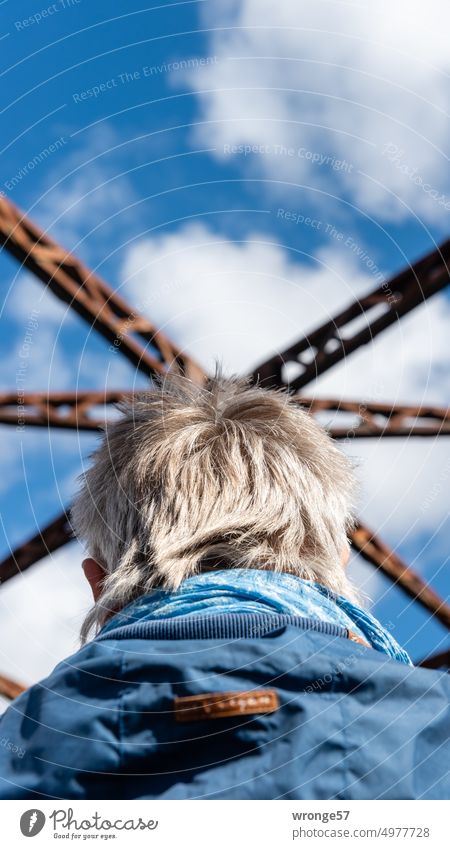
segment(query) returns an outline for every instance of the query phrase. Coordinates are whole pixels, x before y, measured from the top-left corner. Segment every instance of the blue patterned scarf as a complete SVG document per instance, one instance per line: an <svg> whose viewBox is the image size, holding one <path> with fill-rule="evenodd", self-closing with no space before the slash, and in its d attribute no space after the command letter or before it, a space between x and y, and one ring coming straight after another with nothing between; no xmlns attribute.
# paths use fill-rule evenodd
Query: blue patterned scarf
<svg viewBox="0 0 450 849"><path fill-rule="evenodd" d="M112 628L139 620L225 613L253 613L273 611L326 621L349 629L362 638L374 649L384 653L395 660L412 665L410 658L381 623L370 614L344 597L336 594L319 584L308 581L291 574L252 569L229 569L202 573L184 580L177 591L155 590L133 602L107 622L101 631L102 635Z"/></svg>

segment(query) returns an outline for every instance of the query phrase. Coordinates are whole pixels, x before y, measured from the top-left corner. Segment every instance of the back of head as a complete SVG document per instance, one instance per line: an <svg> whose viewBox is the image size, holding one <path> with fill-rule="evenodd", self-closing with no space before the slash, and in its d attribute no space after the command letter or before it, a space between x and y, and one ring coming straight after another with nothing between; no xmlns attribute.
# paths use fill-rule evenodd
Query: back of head
<svg viewBox="0 0 450 849"><path fill-rule="evenodd" d="M354 591L340 563L351 521L354 480L351 464L317 423L287 392L252 386L246 378L225 377L219 372L202 387L183 377L167 375L154 388L120 405L121 417L109 425L73 507L73 522L76 534L107 573L101 596L83 623L82 635L85 639L92 627L101 626L109 614L156 587L176 589L184 578L205 570L237 568L282 570L318 582L336 592L355 599Z"/></svg>

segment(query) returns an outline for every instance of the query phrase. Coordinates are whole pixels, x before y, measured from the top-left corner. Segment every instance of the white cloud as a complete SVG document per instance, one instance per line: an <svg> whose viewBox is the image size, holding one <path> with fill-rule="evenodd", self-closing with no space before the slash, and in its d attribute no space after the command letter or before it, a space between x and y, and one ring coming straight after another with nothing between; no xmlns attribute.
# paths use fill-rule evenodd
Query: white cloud
<svg viewBox="0 0 450 849"><path fill-rule="evenodd" d="M228 370L245 373L277 350L282 350L357 296L374 287L373 277L356 272L353 257L322 250L314 266L301 265L277 244L269 244L256 232L243 244L234 243L209 231L204 224L189 224L177 232L145 240L130 248L123 269L124 291L144 307L149 303L156 322L210 370L217 356ZM444 294L436 296L339 365L304 390L304 395L333 396L375 401L447 404L450 391L450 350L448 346L450 307ZM431 529L449 512L445 498L435 498L427 509L421 509L425 494L431 492L448 454L448 440L436 440L359 441L352 444L348 451L360 459L360 475L364 483L361 508L365 520L375 527L383 526L392 537Z"/></svg>
<svg viewBox="0 0 450 849"><path fill-rule="evenodd" d="M403 439L359 440L344 449L356 460L362 487L360 514L369 526L382 536L387 534L392 543L402 545L423 533L433 535L449 515L448 493L450 484L449 437L431 439L410 438Z"/></svg>
<svg viewBox="0 0 450 849"><path fill-rule="evenodd" d="M313 267L301 266L281 248L259 233L249 234L244 244L234 243L213 233L203 224L192 223L177 232L141 241L129 249L122 271L125 293L143 311L150 310L155 321L169 336L176 337L192 354L211 368L214 356L223 354L225 366L240 372L248 370L263 357L297 339L300 334L321 322L343 303L373 288L373 280L358 271L351 259L346 262L327 251L322 251Z"/></svg>
<svg viewBox="0 0 450 849"><path fill-rule="evenodd" d="M78 636L83 614L87 612L91 603L89 588L82 575L81 567L82 553L81 547L74 542L46 558L21 575L15 577L3 586L0 597L0 672L26 685L33 683L49 673L61 658L75 652L79 645Z"/></svg>
<svg viewBox="0 0 450 849"><path fill-rule="evenodd" d="M56 297L47 286L40 281L31 273L18 266L16 273L12 279L2 307L2 312L8 319L12 319L20 325L18 337L20 340L20 330L25 333L27 321L32 314L36 314L39 323L39 316L42 322L57 329L63 324L72 323L74 315L69 306Z"/></svg>
<svg viewBox="0 0 450 849"><path fill-rule="evenodd" d="M188 224L176 232L141 241L129 249L122 271L124 292L145 310L150 309L157 324L173 335L209 368L217 354L227 367L243 373L333 316L336 311L375 287L373 277L357 268L353 255L326 249L320 251L313 265L300 264L296 257L258 233L250 234L245 243L236 243L213 233L203 224ZM304 394L337 395L375 400L446 402L450 391L448 332L450 309L445 295L437 295L322 377Z"/></svg>
<svg viewBox="0 0 450 849"><path fill-rule="evenodd" d="M448 75L450 68L447 33L450 22L450 7L442 0L411 0L347 3L330 0L244 0L230 4L228 0L222 0L212 5L202 4L203 23L213 29L208 36L208 53L216 57L216 62L187 72L187 81L200 97L202 124L195 130L196 140L216 147L217 158L226 159L224 144L284 145L347 160L352 166L350 172L314 164L303 155L290 157L272 152L242 159L246 174L257 173L270 179L303 183L325 191L325 195L312 195L319 204L327 205L327 193L339 193L378 218L397 219L409 215L402 201L425 219L439 223L447 213L442 204L450 199L448 124L450 85ZM385 151L388 143L399 148L390 158ZM436 200L444 192L445 202Z"/></svg>

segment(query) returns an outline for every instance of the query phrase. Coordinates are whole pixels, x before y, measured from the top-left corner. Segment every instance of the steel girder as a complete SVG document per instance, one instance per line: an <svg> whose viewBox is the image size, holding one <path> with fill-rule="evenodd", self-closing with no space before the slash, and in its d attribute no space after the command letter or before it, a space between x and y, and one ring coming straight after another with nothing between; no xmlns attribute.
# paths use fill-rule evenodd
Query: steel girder
<svg viewBox="0 0 450 849"><path fill-rule="evenodd" d="M409 312L446 287L450 281L450 240L446 240L441 246L365 296L355 299L348 307L283 351L269 358L258 366L253 372L254 379L259 379L263 385L286 385L291 392L296 392L360 347L373 341L376 336ZM298 372L290 378L289 371Z"/></svg>
<svg viewBox="0 0 450 849"><path fill-rule="evenodd" d="M450 629L450 607L429 585L424 582L414 570L410 567L375 534L364 525L358 524L352 534L352 544L354 548L367 562L378 567L392 582L401 587L403 591L438 619L446 628Z"/></svg>
<svg viewBox="0 0 450 849"><path fill-rule="evenodd" d="M446 650L437 654L427 657L422 660L415 665L425 668L433 669L438 670L450 669L450 650Z"/></svg>
<svg viewBox="0 0 450 849"><path fill-rule="evenodd" d="M376 403L325 398L313 399L297 395L293 399L313 414L336 413L332 417L333 423L325 426L334 439L345 439L383 437L407 437L411 436L432 437L450 434L450 409L436 406ZM131 398L134 393L124 390L87 391L77 390L48 393L40 392L20 393L20 416L17 392L0 392L0 424L17 425L19 419L26 425L37 427L52 427L96 432L102 429L108 420L108 415L122 398Z"/></svg>
<svg viewBox="0 0 450 849"><path fill-rule="evenodd" d="M86 321L108 340L136 367L149 376L164 373L169 367L182 372L194 380L203 380L203 371L197 363L170 340L149 320L132 307L96 274L88 269L77 257L62 248L4 197L0 196L0 244L25 267L36 275L58 298L67 303Z"/></svg>
<svg viewBox="0 0 450 849"><path fill-rule="evenodd" d="M19 546L6 557L0 565L0 584L4 584L8 580L16 575L20 574L44 557L52 553L73 539L73 535L68 515L64 512L24 543Z"/></svg>
<svg viewBox="0 0 450 849"><path fill-rule="evenodd" d="M148 320L131 307L100 278L91 272L75 257L60 247L21 213L5 198L0 198L0 244L114 345L139 369L150 376L163 373L169 368L180 370L198 383L206 379L203 370L168 339ZM270 358L253 372L252 377L266 385L286 386L290 392L295 392L374 337L449 283L447 261L450 257L450 239L436 250L366 296L358 300L287 350ZM449 626L449 608L406 564L399 565L397 556L361 523L353 533L352 544L365 559L387 574L403 589ZM5 580L68 542L73 537L65 512L28 542L16 549L0 566L0 582ZM373 416L385 417L385 431L404 428L400 435L412 435L407 421L415 408L403 407L397 410L399 418L393 418L391 405L380 405L372 412L374 405L334 401L329 409L343 409L343 403L354 406L345 410L359 416L358 435L381 435ZM61 404L48 405L37 392L36 401L42 421L54 415ZM81 429L92 429L88 424L90 408L87 398L80 412ZM291 380L287 379L285 367L293 363L299 373ZM321 401L310 402L311 412L318 411ZM439 424L447 426L448 414L444 411ZM421 417L437 420L436 411ZM355 321L363 326L352 330L351 325ZM101 391L102 404L106 394Z"/></svg>

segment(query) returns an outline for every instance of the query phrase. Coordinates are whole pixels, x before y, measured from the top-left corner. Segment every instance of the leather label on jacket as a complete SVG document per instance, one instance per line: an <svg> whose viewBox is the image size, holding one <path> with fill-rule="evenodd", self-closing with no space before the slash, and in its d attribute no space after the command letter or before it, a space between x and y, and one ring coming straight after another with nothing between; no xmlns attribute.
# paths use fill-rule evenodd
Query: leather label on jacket
<svg viewBox="0 0 450 849"><path fill-rule="evenodd" d="M279 698L277 692L273 689L230 692L203 693L195 696L175 697L174 702L175 719L179 722L187 722L243 715L271 713L279 708Z"/></svg>

